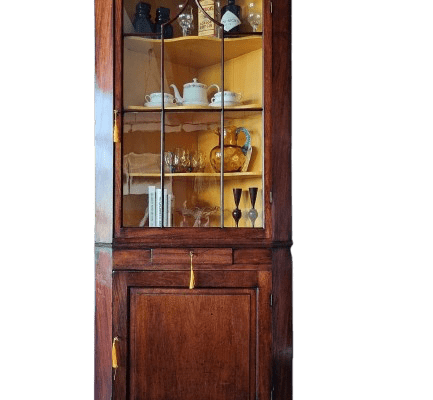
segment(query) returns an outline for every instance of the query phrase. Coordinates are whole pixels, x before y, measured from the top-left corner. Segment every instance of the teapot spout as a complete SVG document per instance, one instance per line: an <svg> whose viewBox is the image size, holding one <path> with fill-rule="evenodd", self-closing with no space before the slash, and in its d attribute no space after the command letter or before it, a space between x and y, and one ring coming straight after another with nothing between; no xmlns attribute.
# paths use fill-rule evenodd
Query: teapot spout
<svg viewBox="0 0 433 400"><path fill-rule="evenodd" d="M181 97L179 92L176 86L177 85L171 84L170 87L171 88L173 89L177 104L180 105L183 103L183 98Z"/></svg>

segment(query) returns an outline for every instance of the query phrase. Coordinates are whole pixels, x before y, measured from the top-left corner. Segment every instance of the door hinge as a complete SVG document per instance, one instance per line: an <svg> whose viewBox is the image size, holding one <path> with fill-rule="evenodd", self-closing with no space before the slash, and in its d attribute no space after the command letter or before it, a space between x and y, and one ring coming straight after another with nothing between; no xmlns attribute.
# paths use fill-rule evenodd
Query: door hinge
<svg viewBox="0 0 433 400"><path fill-rule="evenodd" d="M270 204L272 204L273 198L272 191L270 191L269 196L269 200Z"/></svg>
<svg viewBox="0 0 433 400"><path fill-rule="evenodd" d="M272 15L273 11L273 3L271 0L270 5L270 12Z"/></svg>
<svg viewBox="0 0 433 400"><path fill-rule="evenodd" d="M271 293L270 298L270 305L272 308L273 304L273 296Z"/></svg>

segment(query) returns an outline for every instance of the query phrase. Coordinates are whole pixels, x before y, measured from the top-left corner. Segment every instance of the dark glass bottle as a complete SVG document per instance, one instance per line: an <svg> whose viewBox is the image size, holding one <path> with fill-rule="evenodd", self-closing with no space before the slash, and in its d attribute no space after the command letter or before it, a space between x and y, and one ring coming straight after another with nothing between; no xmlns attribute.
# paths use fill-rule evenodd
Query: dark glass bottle
<svg viewBox="0 0 433 400"><path fill-rule="evenodd" d="M136 7L136 12L133 23L134 28L136 33L155 33L155 26L151 19L150 15L151 5L147 3L143 2L139 2Z"/></svg>
<svg viewBox="0 0 433 400"><path fill-rule="evenodd" d="M170 19L170 8L160 7L156 9L156 33L159 34L157 38L161 38L161 25L169 21ZM167 39L173 38L173 28L171 24L169 24L164 27L164 38Z"/></svg>
<svg viewBox="0 0 433 400"><path fill-rule="evenodd" d="M221 13L221 22L224 23L224 31L231 33L238 33L240 29L241 19L241 7L235 4L235 0L228 0L228 4L223 7ZM224 14L229 13L226 15Z"/></svg>

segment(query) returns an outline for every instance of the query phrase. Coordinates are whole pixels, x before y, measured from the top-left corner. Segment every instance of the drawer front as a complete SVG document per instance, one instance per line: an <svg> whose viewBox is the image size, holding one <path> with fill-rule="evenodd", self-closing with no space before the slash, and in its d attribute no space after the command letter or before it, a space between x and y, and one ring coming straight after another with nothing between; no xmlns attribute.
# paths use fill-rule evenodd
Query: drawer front
<svg viewBox="0 0 433 400"><path fill-rule="evenodd" d="M175 249L159 248L157 249L152 249L152 264L165 264L169 263L176 264L190 264L191 260L191 251L193 255L193 263L198 265L203 264L232 264L233 261L232 248L204 248L182 249Z"/></svg>
<svg viewBox="0 0 433 400"><path fill-rule="evenodd" d="M272 263L272 249L255 249L247 248L243 249L221 248L155 248L151 249L129 249L115 250L113 253L113 270L185 270L190 268L191 260L191 251L193 266L199 269L213 269L221 267L223 269L248 270L270 270Z"/></svg>
<svg viewBox="0 0 433 400"><path fill-rule="evenodd" d="M151 249L146 249L144 250L117 250L113 252L113 269L133 269L151 265Z"/></svg>

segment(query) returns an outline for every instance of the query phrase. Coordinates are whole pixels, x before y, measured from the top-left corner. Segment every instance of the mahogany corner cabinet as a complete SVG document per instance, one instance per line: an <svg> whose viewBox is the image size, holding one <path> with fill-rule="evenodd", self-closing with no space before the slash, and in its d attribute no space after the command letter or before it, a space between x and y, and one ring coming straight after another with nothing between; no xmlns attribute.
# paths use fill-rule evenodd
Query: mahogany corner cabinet
<svg viewBox="0 0 433 400"><path fill-rule="evenodd" d="M280 400L292 398L292 324L291 125L291 2L287 0L146 0L95 0L95 116L96 194L95 251L96 281L95 340L95 400Z"/></svg>

